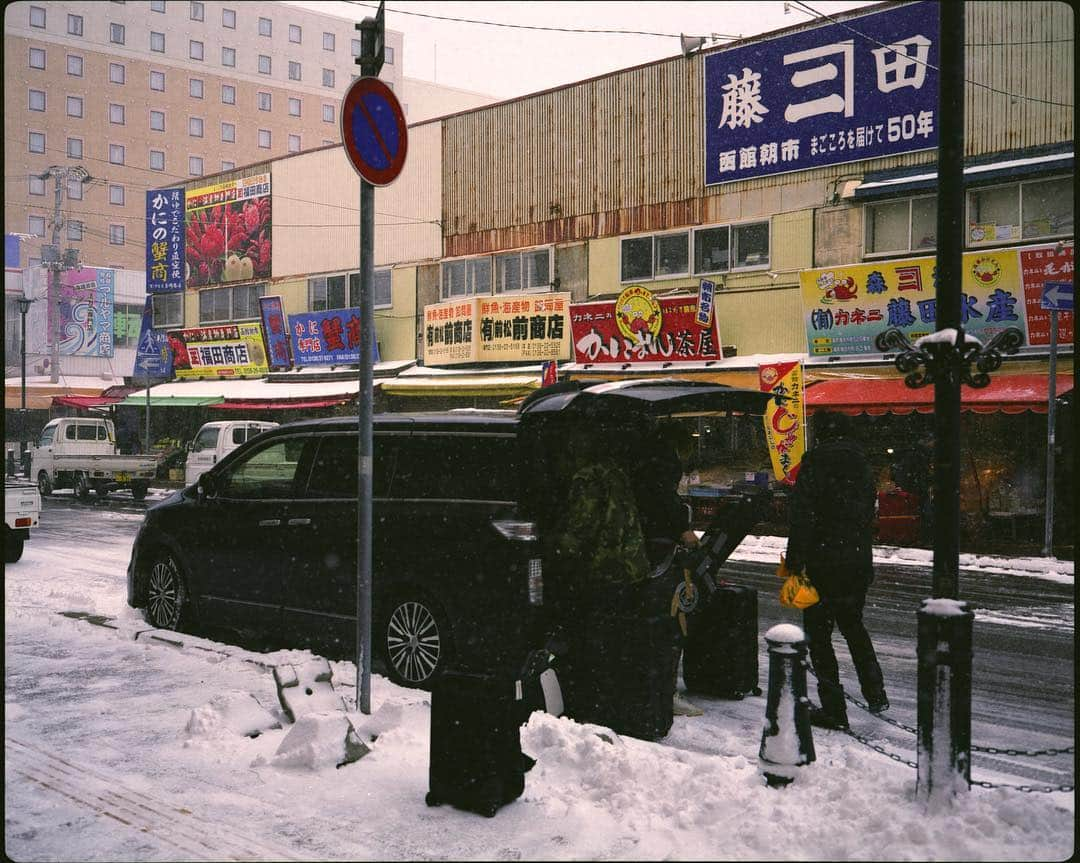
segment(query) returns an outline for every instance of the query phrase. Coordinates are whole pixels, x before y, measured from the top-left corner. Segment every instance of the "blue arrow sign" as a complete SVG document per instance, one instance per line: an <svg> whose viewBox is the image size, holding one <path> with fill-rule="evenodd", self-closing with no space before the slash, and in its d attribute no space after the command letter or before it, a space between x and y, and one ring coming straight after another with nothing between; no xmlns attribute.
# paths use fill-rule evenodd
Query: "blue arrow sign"
<svg viewBox="0 0 1080 863"><path fill-rule="evenodd" d="M1044 285L1041 301L1041 308L1056 311L1072 311L1074 307L1074 291L1072 282L1046 281Z"/></svg>

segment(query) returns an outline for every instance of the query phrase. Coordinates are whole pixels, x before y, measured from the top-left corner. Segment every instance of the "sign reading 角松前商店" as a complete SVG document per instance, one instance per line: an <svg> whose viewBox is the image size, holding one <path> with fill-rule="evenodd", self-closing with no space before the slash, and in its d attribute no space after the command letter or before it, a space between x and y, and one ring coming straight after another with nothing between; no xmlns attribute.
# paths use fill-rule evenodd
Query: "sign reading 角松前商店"
<svg viewBox="0 0 1080 863"><path fill-rule="evenodd" d="M938 141L938 83L939 31L937 3L915 2L730 49L715 51L704 56L705 185L709 185L936 148Z"/></svg>

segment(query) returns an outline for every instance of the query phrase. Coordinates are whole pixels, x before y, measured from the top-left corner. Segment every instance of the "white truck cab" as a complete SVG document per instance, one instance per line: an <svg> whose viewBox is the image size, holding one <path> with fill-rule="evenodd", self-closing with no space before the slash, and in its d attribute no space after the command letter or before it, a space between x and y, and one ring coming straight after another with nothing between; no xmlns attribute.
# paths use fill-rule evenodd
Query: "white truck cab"
<svg viewBox="0 0 1080 863"><path fill-rule="evenodd" d="M209 422L203 425L190 444L185 466L185 484L193 485L203 473L208 470L224 456L251 438L264 431L279 426L275 422L243 420Z"/></svg>

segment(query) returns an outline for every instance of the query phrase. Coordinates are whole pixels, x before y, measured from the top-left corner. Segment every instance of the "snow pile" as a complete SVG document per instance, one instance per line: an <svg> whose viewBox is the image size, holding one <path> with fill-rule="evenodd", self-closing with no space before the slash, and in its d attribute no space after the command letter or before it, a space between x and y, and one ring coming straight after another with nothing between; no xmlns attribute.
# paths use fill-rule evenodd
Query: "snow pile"
<svg viewBox="0 0 1080 863"><path fill-rule="evenodd" d="M253 694L234 690L216 695L206 704L192 710L183 732L186 746L198 739L209 739L232 735L254 737L267 730L281 728L281 722L260 704Z"/></svg>
<svg viewBox="0 0 1080 863"><path fill-rule="evenodd" d="M338 767L357 760L370 751L360 738L345 713L309 713L299 718L286 734L270 763L275 767L301 769L316 771L328 767ZM265 759L260 755L252 763L253 768L265 764Z"/></svg>

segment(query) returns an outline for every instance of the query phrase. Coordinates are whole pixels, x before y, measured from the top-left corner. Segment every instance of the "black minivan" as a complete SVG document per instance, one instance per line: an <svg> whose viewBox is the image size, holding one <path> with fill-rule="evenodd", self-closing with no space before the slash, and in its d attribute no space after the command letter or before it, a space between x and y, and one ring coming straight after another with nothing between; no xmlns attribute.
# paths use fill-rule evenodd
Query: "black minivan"
<svg viewBox="0 0 1080 863"><path fill-rule="evenodd" d="M522 657L542 620L543 562L529 498L565 443L553 430L565 431L567 419L633 428L641 417L762 412L769 395L720 385L663 379L588 385L560 384L537 391L518 411L454 411L376 415L373 424L373 663L399 685L425 686L449 664L489 666L497 654ZM192 485L148 509L134 544L128 570L128 600L156 628L179 629L196 626L268 633L277 647L303 647L338 659L354 656L356 631L358 435L356 417L300 421L266 431L236 449Z"/></svg>

